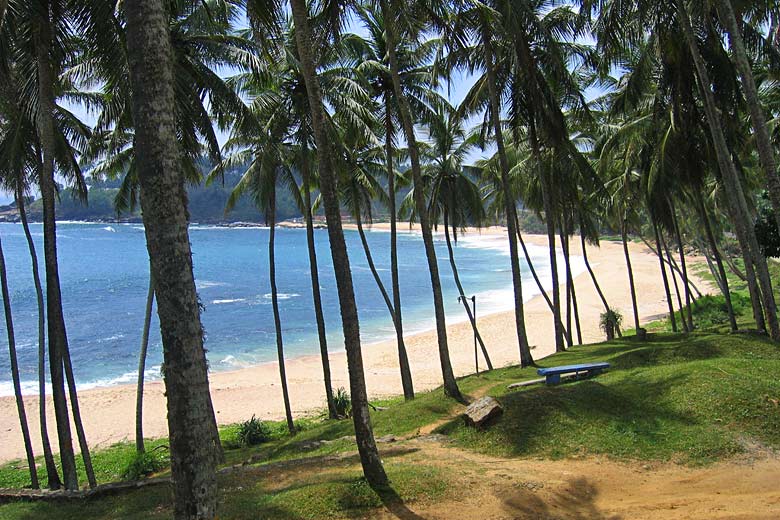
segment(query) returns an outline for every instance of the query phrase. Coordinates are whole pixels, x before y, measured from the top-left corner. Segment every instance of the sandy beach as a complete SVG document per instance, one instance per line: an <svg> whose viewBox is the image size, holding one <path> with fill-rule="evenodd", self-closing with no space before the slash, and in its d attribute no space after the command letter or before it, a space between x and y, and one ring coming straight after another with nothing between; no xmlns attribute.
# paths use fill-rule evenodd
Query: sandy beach
<svg viewBox="0 0 780 520"><path fill-rule="evenodd" d="M284 415L277 363L266 364L229 372L211 372L210 382L216 416L221 425L246 420L254 414L261 419L282 419ZM91 446L97 448L124 440L134 440L135 385L124 385L82 391L79 396L86 433ZM609 304L623 312L625 328L632 324L631 301L622 243L602 240L601 247L588 247L588 256ZM287 360L286 366L293 410L296 416L318 414L325 406L320 357L313 355ZM642 322L653 321L668 311L657 258L643 244L631 243L630 248ZM364 345L363 352L366 379L370 397L375 398L402 394L395 341ZM478 316L479 328L494 365L499 367L518 363L518 352L514 313L510 311ZM416 391L429 390L442 384L435 330L409 336L406 341ZM552 315L543 298L537 295L525 305L526 326L534 357L538 359L554 353ZM604 339L597 323L603 307L588 273L584 271L575 280L585 344ZM0 462L21 458L24 453L14 397L1 397L0 402ZM461 376L474 372L473 334L467 321L448 325L448 338L451 358L456 375ZM147 437L167 436L166 408L163 382L151 382L146 385L144 409L144 430ZM334 388L348 387L345 353L336 351L330 357ZM25 398L36 454L41 454L36 395ZM49 400L48 415L50 438L56 449L53 408ZM529 235L524 237L528 243L546 246L546 237ZM572 255L581 255L579 240L572 240ZM480 231L486 234L506 233L501 227ZM695 279L701 291L711 290L703 280ZM376 229L387 225L377 224Z"/></svg>

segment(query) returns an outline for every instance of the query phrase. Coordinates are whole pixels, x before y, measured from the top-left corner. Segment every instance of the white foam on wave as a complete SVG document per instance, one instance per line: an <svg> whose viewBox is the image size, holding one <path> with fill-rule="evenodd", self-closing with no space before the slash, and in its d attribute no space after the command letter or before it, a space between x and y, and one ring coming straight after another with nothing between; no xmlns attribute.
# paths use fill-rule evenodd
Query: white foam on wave
<svg viewBox="0 0 780 520"><path fill-rule="evenodd" d="M111 226L105 226L107 227L103 227L102 229L109 232L115 233L117 232L115 228Z"/></svg>
<svg viewBox="0 0 780 520"><path fill-rule="evenodd" d="M226 284L222 282L203 280L196 280L196 289L201 290L209 288L216 287L225 286Z"/></svg>
<svg viewBox="0 0 780 520"><path fill-rule="evenodd" d="M218 299L212 300L212 304L218 305L223 304L228 304L232 303L245 302L247 298L238 298L234 299Z"/></svg>
<svg viewBox="0 0 780 520"><path fill-rule="evenodd" d="M276 297L280 300L285 300L297 297L300 297L300 294L294 293L278 293ZM269 300L273 297L271 293L267 293L263 295L263 298Z"/></svg>
<svg viewBox="0 0 780 520"><path fill-rule="evenodd" d="M101 378L82 383L77 383L77 390L82 391L97 388L108 387L137 382L138 372L134 371L128 372L113 378ZM38 395L38 380L26 380L21 382L21 387L23 395ZM160 364L144 370L144 377L145 381L156 381L161 379L160 368ZM13 382L9 381L0 381L0 397L14 396ZM46 384L46 391L47 395L51 395L51 386L48 381Z"/></svg>

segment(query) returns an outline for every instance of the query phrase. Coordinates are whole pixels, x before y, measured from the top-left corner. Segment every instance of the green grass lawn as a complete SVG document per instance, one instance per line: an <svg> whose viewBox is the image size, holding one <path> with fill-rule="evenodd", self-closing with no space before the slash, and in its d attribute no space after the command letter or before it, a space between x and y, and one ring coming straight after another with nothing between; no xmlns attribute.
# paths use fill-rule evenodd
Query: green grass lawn
<svg viewBox="0 0 780 520"><path fill-rule="evenodd" d="M537 385L509 391L507 384L538 377L534 368L509 367L458 380L464 394L485 393L499 398L506 413L484 432L467 428L457 414L463 406L444 396L441 389L420 394L408 403L401 398L373 403L386 409L372 412L375 435L413 435L424 426L439 423L436 432L448 436L456 446L496 456L558 458L594 455L629 461L670 461L690 465L703 465L761 447L780 449L780 350L764 336L748 332L729 335L722 298L710 297L700 300L693 319L702 330L687 335L664 332L665 324L658 323L644 343L631 336L612 342L579 347L539 360L540 367L605 360L611 363L612 369L598 377L550 387ZM271 440L259 446L241 447L236 438L237 426L224 427L221 431L228 466L253 458L256 462L249 471L220 477L222 518L314 518L334 516L359 516L381 504L380 498L367 487L355 462L328 466L315 476L309 474L283 482L264 478L264 470L270 462L355 452L351 421L309 420L300 422L300 432L290 438L282 423L271 424ZM72 504L19 503L0 506L0 519L48 517L56 512L56 518L150 518L170 516L170 489L165 485ZM447 492L448 475L442 470L400 455L383 457L397 494L404 500L435 500ZM134 445L123 444L93 453L99 482L122 480L134 458ZM20 487L27 483L25 464L19 461L0 467L0 487ZM740 325L749 328L750 305L742 291L735 292ZM164 440L155 440L148 447L165 463Z"/></svg>

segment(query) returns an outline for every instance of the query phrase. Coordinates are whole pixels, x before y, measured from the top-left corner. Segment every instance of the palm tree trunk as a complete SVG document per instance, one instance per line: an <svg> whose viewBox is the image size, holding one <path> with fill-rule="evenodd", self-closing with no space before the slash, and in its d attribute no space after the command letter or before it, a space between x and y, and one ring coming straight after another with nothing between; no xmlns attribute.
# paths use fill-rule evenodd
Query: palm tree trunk
<svg viewBox="0 0 780 520"><path fill-rule="evenodd" d="M749 110L759 156L766 178L766 187L771 201L778 230L780 230L780 177L777 172L774 152L764 114L764 110L759 99L753 74L744 45L737 18L730 0L721 0L716 3L719 18L728 34L734 63L739 72L744 94Z"/></svg>
<svg viewBox="0 0 780 520"><path fill-rule="evenodd" d="M39 484L36 465L22 392L18 366L12 313L8 286L6 266L1 241L0 243L0 286L2 290L2 295L9 350L11 375L14 389L14 393L26 455L30 476L32 489L39 489Z"/></svg>
<svg viewBox="0 0 780 520"><path fill-rule="evenodd" d="M691 293L689 285L689 280L687 272L684 249L678 220L675 205L670 200L675 236L680 257L680 263L682 270L682 277L686 303L685 309L685 313L687 317L689 330L693 331L694 329L691 306Z"/></svg>
<svg viewBox="0 0 780 520"><path fill-rule="evenodd" d="M186 200L176 128L168 14L159 0L127 0L125 4L128 55L136 147L135 151L141 191L141 205L159 318L164 357L164 378L168 409L168 424L174 497L174 515L176 519L210 519L216 517L217 499L216 466L221 457L215 418L210 394L199 303L193 273Z"/></svg>
<svg viewBox="0 0 780 520"><path fill-rule="evenodd" d="M541 281L535 269L526 245L523 238L520 229L519 221L516 221L516 227L518 231L517 236L525 257L529 269L541 294L546 302L549 309L554 313L554 306ZM563 323L558 323L565 335L566 333L566 329Z"/></svg>
<svg viewBox="0 0 780 520"><path fill-rule="evenodd" d="M638 336L640 333L640 323L634 279L631 263L627 239L627 223L624 218L621 227L621 235L627 269L628 273L632 303L635 329Z"/></svg>
<svg viewBox="0 0 780 520"><path fill-rule="evenodd" d="M725 299L730 323L731 331L736 332L738 328L732 302L727 276L723 262L707 211L700 191L696 191L695 197L699 213L712 254L714 260L717 267L717 271L721 282L719 285Z"/></svg>
<svg viewBox="0 0 780 520"><path fill-rule="evenodd" d="M490 121L495 136L500 166L500 178L503 195L508 237L510 248L510 260L514 293L516 333L517 331L521 367L533 365L534 361L530 351L525 323L522 287L522 274L520 266L516 240L517 232L515 228L517 219L514 195L509 180L509 165L503 137L503 131L500 119L500 102L497 91L497 81L494 66L494 54L491 40L492 36L488 28L488 24L483 22L482 35L482 41L488 88Z"/></svg>
<svg viewBox="0 0 780 520"><path fill-rule="evenodd" d="M677 8L685 38L695 66L704 103L706 119L712 137L727 200L732 209L734 224L738 239L754 265L760 291L753 289L756 294L760 292L763 309L771 338L775 341L780 341L780 325L778 321L776 305L770 276L765 258L761 255L756 236L749 217L749 213L741 182L730 154L718 116L708 72L698 48L696 39L686 7L681 0L677 0Z"/></svg>
<svg viewBox="0 0 780 520"><path fill-rule="evenodd" d="M394 326L396 334L403 391L406 401L414 398L413 382L403 332L402 312L400 290L397 249L397 226L396 203L395 170L393 164L393 138L394 130L392 117L391 98L387 92L385 96L385 150L388 181L390 224L390 244L391 280L393 296L394 320Z"/></svg>
<svg viewBox="0 0 780 520"><path fill-rule="evenodd" d="M149 284L146 301L141 343L139 355L139 361L137 381L136 412L136 452L141 453L145 452L143 429L143 405L144 385L145 369L149 339L151 319L154 299L154 281L151 272L151 265L150 267Z"/></svg>
<svg viewBox="0 0 780 520"><path fill-rule="evenodd" d="M565 337L569 348L573 346L572 325L572 308L571 285L571 280L569 266L569 260L567 251L565 235L562 222L559 231L559 237L561 241L562 252L564 259L564 266L566 278L565 284L566 298L566 330Z"/></svg>
<svg viewBox="0 0 780 520"><path fill-rule="evenodd" d="M39 105L36 117L43 160L39 178L40 189L43 205L44 257L46 278L49 354L52 391L57 428L61 462L65 488L72 491L78 488L78 484L65 388L65 378L63 372L63 361L65 352L68 348L58 271L55 212L55 196L54 166L55 142L53 76L49 55L52 37L48 9L39 24L36 42Z"/></svg>
<svg viewBox="0 0 780 520"><path fill-rule="evenodd" d="M657 253L659 260L660 267L669 313L669 320L670 320L673 332L678 332L676 317L675 315L673 302L671 296L668 278L662 255L663 254L661 246L660 237L657 222L651 218L655 237Z"/></svg>
<svg viewBox="0 0 780 520"><path fill-rule="evenodd" d="M466 298L464 289L460 280L450 236L449 229L448 212L445 207L444 214L444 230L446 243L448 250L449 260L454 279L459 295L476 338L486 362L489 371L494 369L482 337L477 327L476 319Z"/></svg>
<svg viewBox="0 0 780 520"><path fill-rule="evenodd" d="M271 294L278 362L286 419L288 430L291 435L295 434L295 427L292 414L286 372L283 339L280 314L278 300L278 292L276 280L275 241L276 203L276 179L275 175L271 182L269 198L269 206L267 212L266 221L269 226L269 240L268 244L269 266L269 278L271 289Z"/></svg>
<svg viewBox="0 0 780 520"><path fill-rule="evenodd" d="M605 309L605 312L609 312L610 308L603 292L600 286L587 256L587 249L586 242L584 234L580 231L580 239L583 258L585 264L591 278L593 282L594 286Z"/></svg>
<svg viewBox="0 0 780 520"><path fill-rule="evenodd" d="M396 51L395 18L388 5L388 0L381 0L382 15L386 25L386 43L394 91L399 106L403 130L406 138L411 165L414 188L413 192L415 205L422 233L432 290L437 333L439 355L445 394L459 401L464 401L453 372L449 353L444 306L436 252L434 245L430 219L426 208L424 187L420 164L419 149L414 130L414 126L408 101L402 89Z"/></svg>
<svg viewBox="0 0 780 520"><path fill-rule="evenodd" d="M338 415L334 402L327 339L320 287L317 256L314 235L311 195L311 176L310 165L307 154L308 150L304 148L301 167L303 188L304 216L306 224L306 233L313 301L318 334L328 412L330 419L337 419Z"/></svg>
<svg viewBox="0 0 780 520"><path fill-rule="evenodd" d="M45 361L46 339L45 331L46 327L45 306L41 281L39 271L37 254L27 218L23 189L19 184L16 194L16 202L29 250L31 261L33 278L36 294L38 317L38 378L39 400L39 424L48 484L49 489L54 490L60 489L62 485L52 451L48 434L46 407Z"/></svg>
<svg viewBox="0 0 780 520"><path fill-rule="evenodd" d="M68 389L72 415L82 458L84 463L85 471L90 488L95 488L97 484L91 459L91 456L81 416L76 385L69 349L65 349L63 357L63 363Z"/></svg>
<svg viewBox="0 0 780 520"><path fill-rule="evenodd" d="M683 305L680 291L677 280L677 275L673 266L673 259L665 239L662 234L660 236L666 258L666 263L670 268L677 301L680 312L680 318L682 323L683 331L687 333L691 332L688 325L688 321L683 314Z"/></svg>
<svg viewBox="0 0 780 520"><path fill-rule="evenodd" d="M564 235L562 239L566 260L567 278L573 311L575 327L577 335L577 344L582 345L583 344L579 312L573 275L571 270L570 251L570 234L571 230L567 219L563 217Z"/></svg>
<svg viewBox="0 0 780 520"><path fill-rule="evenodd" d="M312 117L312 122L319 161L321 189L324 203L332 257L337 284L349 373L351 399L356 440L364 474L370 486L378 488L386 485L388 481L376 445L371 425L361 352L359 323L346 244L342 228L336 181L331 162L329 142L325 126L323 100L312 54L313 42L309 25L306 0L291 0L291 9L295 26L295 37Z"/></svg>

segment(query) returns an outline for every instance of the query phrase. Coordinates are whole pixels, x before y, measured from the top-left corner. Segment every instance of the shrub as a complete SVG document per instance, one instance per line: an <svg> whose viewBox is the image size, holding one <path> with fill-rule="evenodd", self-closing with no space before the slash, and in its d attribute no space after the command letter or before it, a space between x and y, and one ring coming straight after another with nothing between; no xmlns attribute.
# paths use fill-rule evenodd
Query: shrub
<svg viewBox="0 0 780 520"><path fill-rule="evenodd" d="M333 398L334 400L334 405L337 415L341 418L347 418L351 416L351 400L350 396L343 387L337 388L337 390Z"/></svg>
<svg viewBox="0 0 780 520"><path fill-rule="evenodd" d="M142 479L167 467L168 463L167 456L158 449L153 450L140 453L136 453L128 464L122 476L124 480L134 481Z"/></svg>
<svg viewBox="0 0 780 520"><path fill-rule="evenodd" d="M239 424L236 436L240 444L244 446L251 446L270 441L272 434L271 428L265 423L258 419L253 415L251 419Z"/></svg>
<svg viewBox="0 0 780 520"><path fill-rule="evenodd" d="M620 329L623 317L617 310L610 309L600 314L600 322L599 324L601 329L606 335L607 340L611 340L614 339L615 335Z"/></svg>

